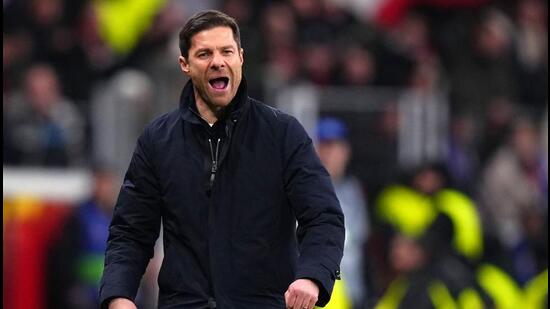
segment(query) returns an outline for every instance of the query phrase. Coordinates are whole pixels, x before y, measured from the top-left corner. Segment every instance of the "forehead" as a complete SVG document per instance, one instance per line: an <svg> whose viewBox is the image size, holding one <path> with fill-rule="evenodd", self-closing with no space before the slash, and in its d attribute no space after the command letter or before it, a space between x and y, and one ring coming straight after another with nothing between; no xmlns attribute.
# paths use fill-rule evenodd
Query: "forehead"
<svg viewBox="0 0 550 309"><path fill-rule="evenodd" d="M191 45L190 49L209 48L214 48L224 46L232 46L237 47L237 44L233 35L233 32L231 28L226 26L220 26L208 29L196 33L191 39Z"/></svg>
<svg viewBox="0 0 550 309"><path fill-rule="evenodd" d="M346 146L347 144L344 140L338 139L332 139L328 140L323 140L318 142L318 146L324 148L338 148Z"/></svg>

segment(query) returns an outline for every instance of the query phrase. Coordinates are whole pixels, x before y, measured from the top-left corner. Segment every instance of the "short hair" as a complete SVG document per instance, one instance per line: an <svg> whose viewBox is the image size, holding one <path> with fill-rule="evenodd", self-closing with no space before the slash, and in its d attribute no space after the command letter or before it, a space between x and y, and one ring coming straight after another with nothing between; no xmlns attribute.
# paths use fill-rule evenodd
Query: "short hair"
<svg viewBox="0 0 550 309"><path fill-rule="evenodd" d="M224 26L228 27L232 30L234 39L240 49L241 44L240 39L240 30L234 18L222 12L215 10L205 10L197 13L190 18L179 33L179 46L181 55L187 58L191 44L192 37L199 32L220 26Z"/></svg>

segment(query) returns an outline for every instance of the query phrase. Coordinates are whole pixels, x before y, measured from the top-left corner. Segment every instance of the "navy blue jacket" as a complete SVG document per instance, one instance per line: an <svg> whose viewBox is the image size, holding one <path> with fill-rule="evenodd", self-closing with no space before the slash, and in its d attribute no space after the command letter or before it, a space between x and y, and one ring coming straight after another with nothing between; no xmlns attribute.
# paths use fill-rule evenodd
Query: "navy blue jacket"
<svg viewBox="0 0 550 309"><path fill-rule="evenodd" d="M328 174L315 153L311 140L296 119L247 96L244 78L236 95L228 107L227 115L211 128L197 113L191 81L183 89L179 109L160 117L147 126L139 139L119 195L110 229L100 296L102 302L115 297L134 299L140 280L151 257L163 221L164 258L159 276L159 308L211 308L234 309L253 308L285 308L284 293L296 278L310 278L320 286L318 305L323 306L328 302L335 280L338 276L344 241L344 218Z"/></svg>

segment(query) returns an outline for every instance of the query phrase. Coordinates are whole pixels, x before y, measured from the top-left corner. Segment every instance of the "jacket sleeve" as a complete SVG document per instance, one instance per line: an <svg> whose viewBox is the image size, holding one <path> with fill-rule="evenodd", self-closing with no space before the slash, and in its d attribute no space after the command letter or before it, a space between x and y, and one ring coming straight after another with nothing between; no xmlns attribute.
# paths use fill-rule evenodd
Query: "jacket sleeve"
<svg viewBox="0 0 550 309"><path fill-rule="evenodd" d="M155 242L159 235L161 216L161 199L158 181L156 177L151 157L151 144L146 130L139 139L118 197L109 231L105 260L105 265L99 293L102 308L106 308L108 301L116 297L121 297L134 300L143 274L149 261L152 257Z"/></svg>
<svg viewBox="0 0 550 309"><path fill-rule="evenodd" d="M317 306L324 306L330 299L335 279L339 278L339 266L342 258L345 234L344 221L344 216L328 173L321 163L315 151L311 140L303 128L296 119L292 118L288 124L284 140L283 154L285 162L284 179L286 192L298 222L297 236L300 254L297 271L296 278L308 278L313 280L319 285L320 291Z"/></svg>

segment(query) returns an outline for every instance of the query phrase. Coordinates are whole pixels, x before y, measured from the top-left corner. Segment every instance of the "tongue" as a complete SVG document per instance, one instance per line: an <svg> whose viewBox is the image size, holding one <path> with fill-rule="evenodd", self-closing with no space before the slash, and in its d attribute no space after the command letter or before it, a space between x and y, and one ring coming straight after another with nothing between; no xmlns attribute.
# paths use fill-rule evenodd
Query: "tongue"
<svg viewBox="0 0 550 309"><path fill-rule="evenodd" d="M224 89L226 85L225 81L221 79L217 80L214 80L212 83L213 88L218 89Z"/></svg>

